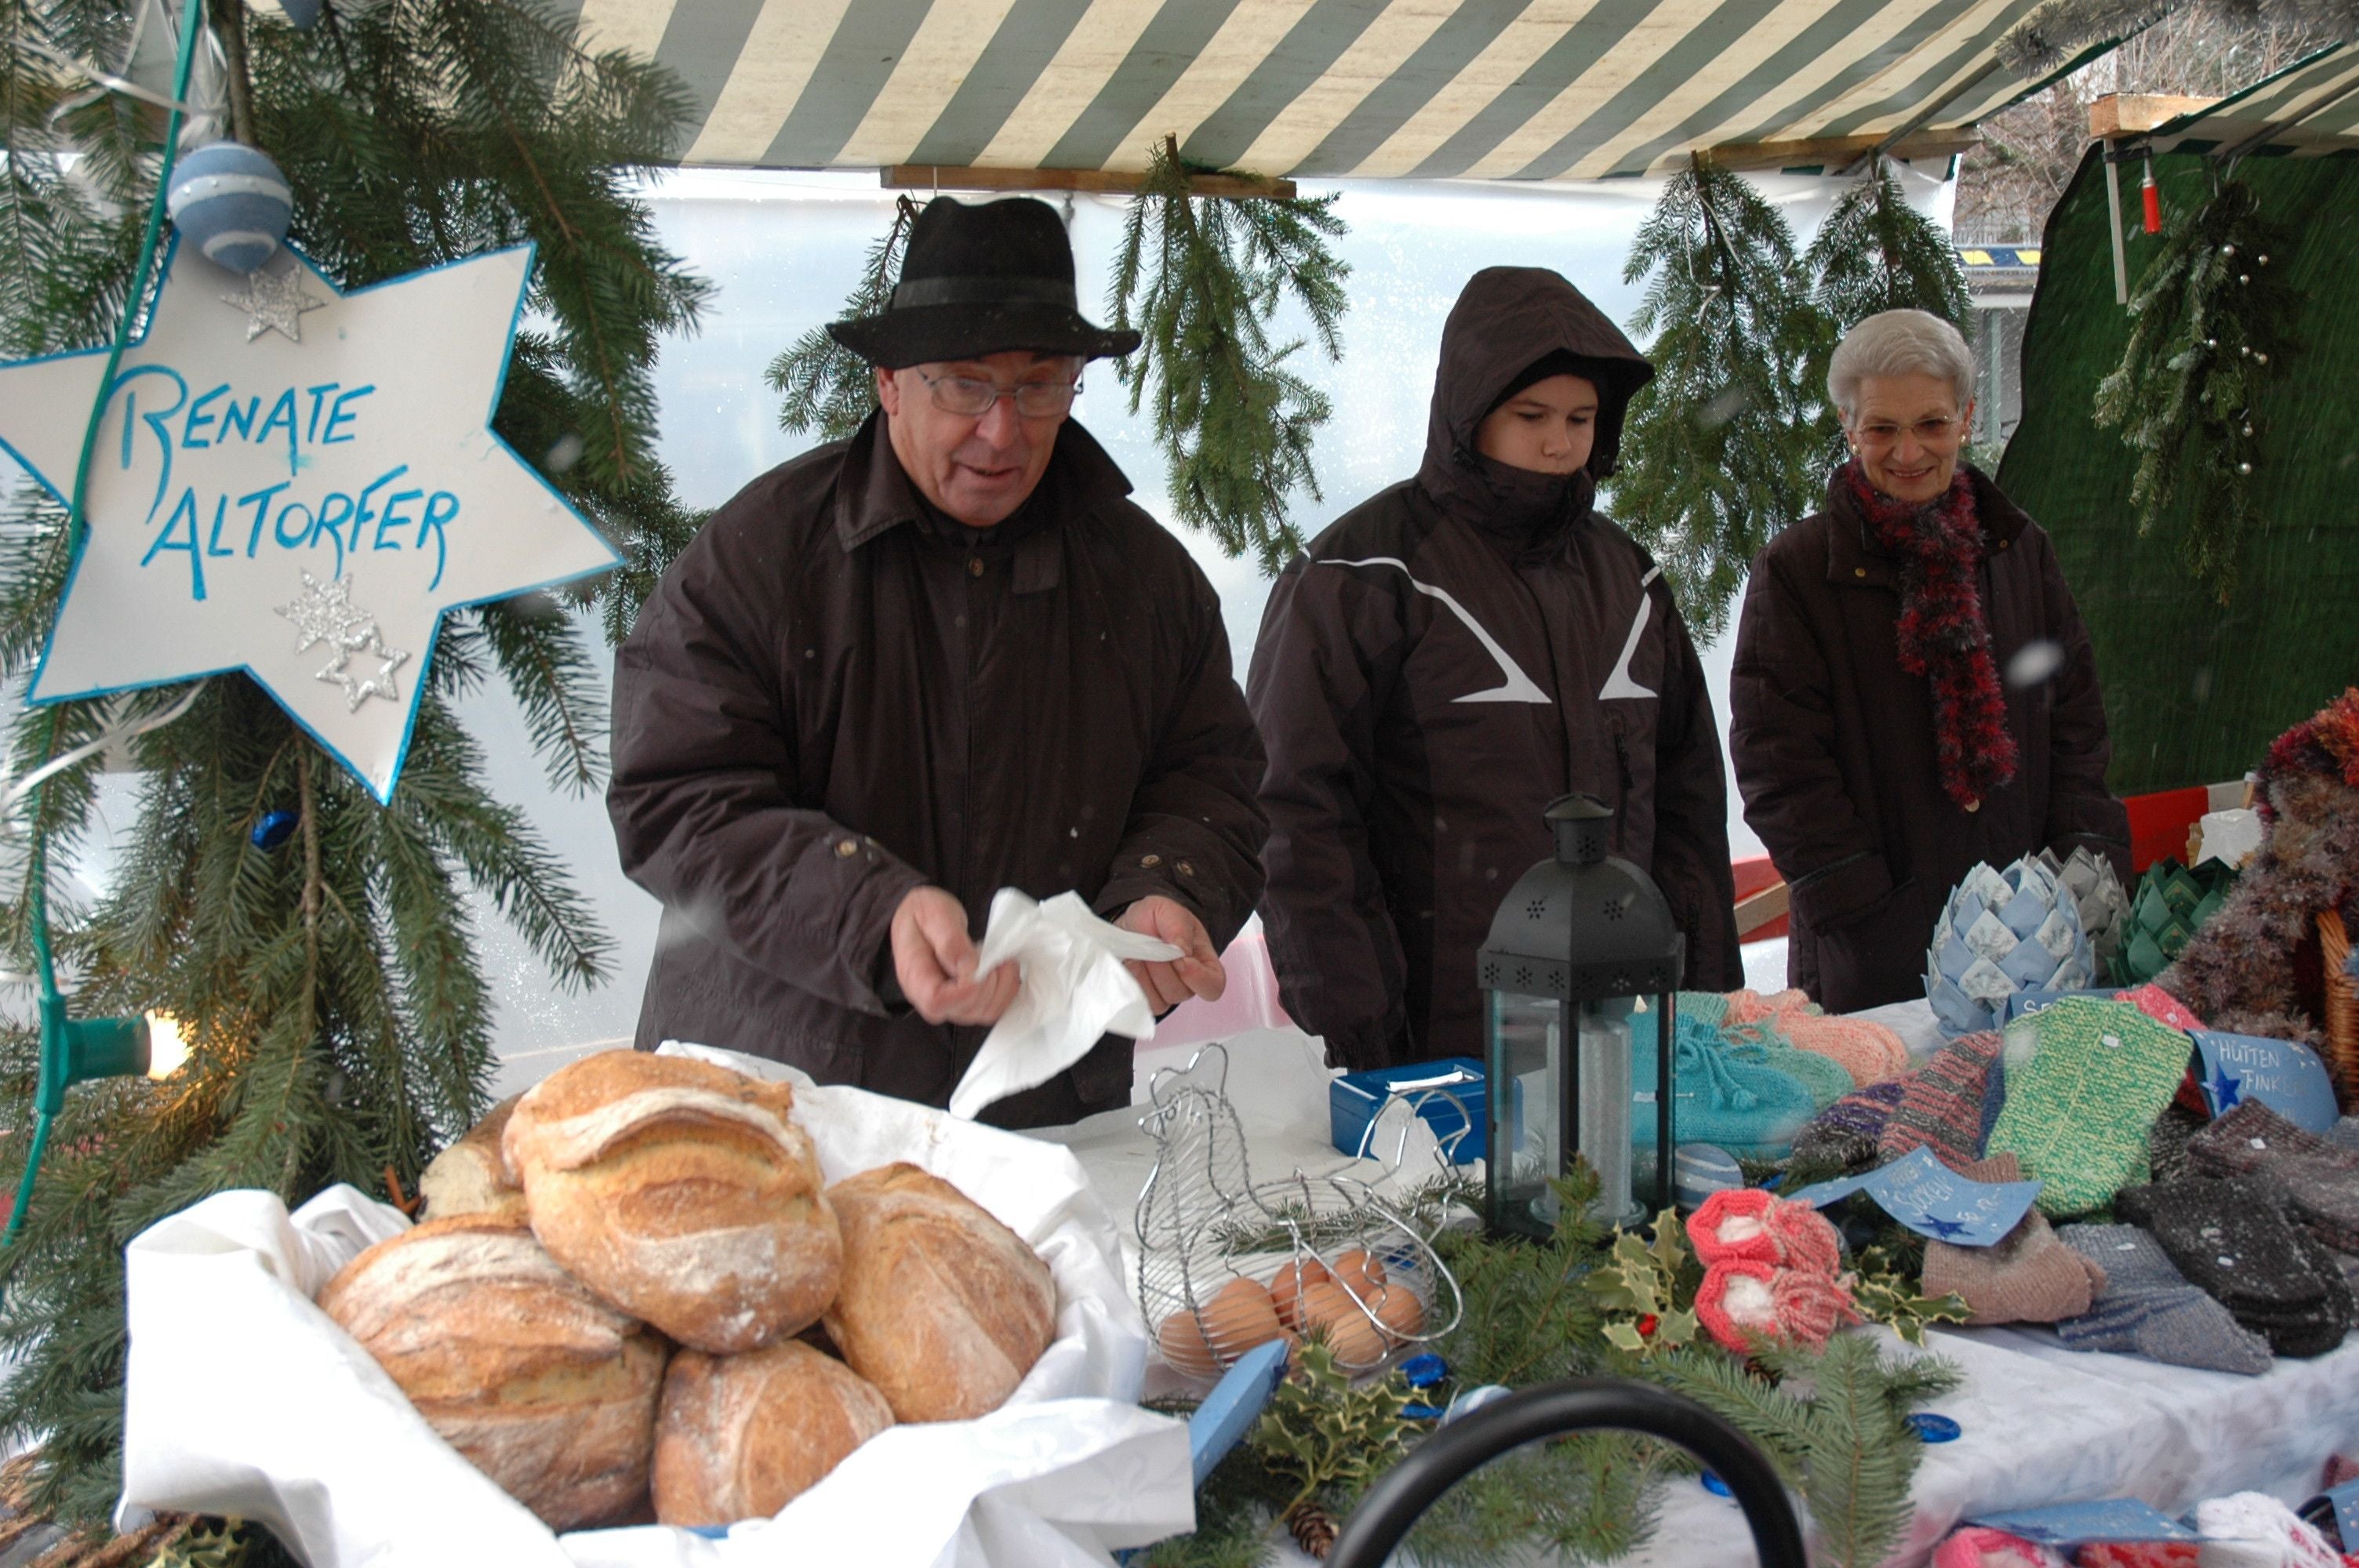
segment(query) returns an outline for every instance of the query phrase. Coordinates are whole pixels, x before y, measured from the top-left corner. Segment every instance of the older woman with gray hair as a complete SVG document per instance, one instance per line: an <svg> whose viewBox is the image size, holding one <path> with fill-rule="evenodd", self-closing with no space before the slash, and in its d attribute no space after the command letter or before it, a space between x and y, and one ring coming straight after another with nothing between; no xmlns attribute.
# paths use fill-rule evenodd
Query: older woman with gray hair
<svg viewBox="0 0 2359 1568"><path fill-rule="evenodd" d="M1957 329L1931 314L1905 308L1866 318L1837 347L1828 382L1852 457L1830 479L1824 508L1785 530L1754 561L1738 636L1731 689L1733 759L1747 816L1790 889L1789 980L1831 1011L1844 1011L1922 996L1926 946L1950 890L1978 860L2001 866L2029 851L2092 847L2129 875L2127 812L2104 784L2110 748L2093 652L2047 534L1961 456L1973 416L1973 360Z"/></svg>

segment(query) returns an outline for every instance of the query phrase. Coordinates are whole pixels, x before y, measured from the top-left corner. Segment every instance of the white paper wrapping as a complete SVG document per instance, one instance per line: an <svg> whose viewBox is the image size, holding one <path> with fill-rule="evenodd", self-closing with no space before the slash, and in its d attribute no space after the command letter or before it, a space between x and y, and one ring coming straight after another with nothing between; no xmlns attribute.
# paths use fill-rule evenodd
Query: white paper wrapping
<svg viewBox="0 0 2359 1568"><path fill-rule="evenodd" d="M1068 892L1038 903L1016 889L1004 887L995 894L978 958L978 975L1008 961L1020 964L1023 983L1016 997L990 1032L948 1102L952 1114L969 1119L1001 1098L1047 1082L1082 1058L1108 1032L1145 1042L1156 1033L1151 1004L1124 960L1167 961L1182 957L1180 949L1158 939L1123 930L1095 915L1078 895Z"/></svg>
<svg viewBox="0 0 2359 1568"><path fill-rule="evenodd" d="M830 1181L902 1159L951 1181L1024 1237L1049 1265L1059 1291L1058 1337L1004 1408L976 1421L892 1427L773 1519L741 1524L720 1540L657 1526L555 1535L439 1438L369 1357L311 1303L318 1288L367 1245L408 1227L399 1211L339 1186L290 1215L267 1193L223 1193L144 1231L126 1249L129 1326L124 1494L116 1516L125 1526L148 1509L185 1509L262 1520L316 1568L500 1564L504 1568L785 1568L814 1563L1002 1568L1108 1563L1110 1549L1147 1542L1193 1527L1186 1425L1136 1405L1147 1359L1147 1333L1121 1276L1119 1237L1069 1151L855 1088L798 1087L797 1110ZM769 1076L797 1076L727 1052L669 1047Z"/></svg>

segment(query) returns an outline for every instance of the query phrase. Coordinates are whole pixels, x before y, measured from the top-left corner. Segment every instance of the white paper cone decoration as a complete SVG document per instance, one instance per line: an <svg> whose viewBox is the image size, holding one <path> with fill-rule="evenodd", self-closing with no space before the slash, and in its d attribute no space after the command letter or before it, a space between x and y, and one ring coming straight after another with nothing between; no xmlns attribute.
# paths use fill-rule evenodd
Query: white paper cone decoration
<svg viewBox="0 0 2359 1568"><path fill-rule="evenodd" d="M275 254L287 234L291 213L291 191L282 172L266 153L239 143L222 140L195 149L179 159L167 199L168 211L184 239L212 263L237 273L251 274Z"/></svg>
<svg viewBox="0 0 2359 1568"><path fill-rule="evenodd" d="M2041 850L2041 864L2060 879L2073 894L2099 974L2104 972L2123 941L2123 924L2129 911L2129 899L2110 860L2081 846L2060 864L2052 850Z"/></svg>
<svg viewBox="0 0 2359 1568"><path fill-rule="evenodd" d="M1978 863L1952 892L1934 932L1928 955L1927 994L1942 1028L1952 1036L2000 1027L2007 998L2019 990L2085 989L2094 983L2094 960L2071 889L2036 857L2027 856L2002 872Z"/></svg>

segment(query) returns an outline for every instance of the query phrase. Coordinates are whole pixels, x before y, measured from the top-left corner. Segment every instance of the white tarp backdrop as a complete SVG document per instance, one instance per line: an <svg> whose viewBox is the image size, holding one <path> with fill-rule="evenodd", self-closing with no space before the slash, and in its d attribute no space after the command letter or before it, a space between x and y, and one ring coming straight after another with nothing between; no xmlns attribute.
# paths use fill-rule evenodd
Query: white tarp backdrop
<svg viewBox="0 0 2359 1568"><path fill-rule="evenodd" d="M1324 500L1296 497L1296 519L1307 536L1373 492L1412 473L1421 454L1441 322L1468 276L1487 265L1542 265L1560 270L1618 320L1626 321L1641 289L1621 278L1633 235L1660 193L1657 179L1555 186L1391 181L1303 186L1306 195L1336 189L1351 232L1336 247L1353 270L1342 362L1331 365L1307 348L1295 364L1334 405L1316 453ZM888 225L894 197L868 175L693 170L665 178L650 189L663 241L720 287L701 336L668 344L658 373L664 453L688 504L715 506L759 474L813 444L781 431L763 369L794 337L837 314L870 244ZM617 943L613 983L585 995L565 996L484 903L477 922L498 1008L498 1048L510 1059L632 1033L654 940L658 907L619 871L602 801L551 794L512 703L494 693L472 700L465 716L484 741L494 792L526 807L547 840L571 860L576 881ZM1164 468L1147 417L1128 413L1126 390L1103 362L1090 367L1075 413L1129 474L1142 506L1165 516ZM1241 681L1268 588L1250 561L1223 558L1210 542L1190 536L1189 545L1220 594ZM1103 290L1120 236L1124 198L1076 196L1071 220L1085 308L1103 319ZM1807 243L1842 188L1833 178L1754 177ZM78 871L103 888L111 859L103 833L126 830L132 819L132 782L114 777L101 794L102 830ZM1947 226L1953 191L1944 162L1900 170L1911 201ZM1703 653L1723 730L1729 648L1725 642ZM1735 855L1759 852L1742 821L1731 784L1730 838ZM517 1062L517 1084L539 1074Z"/></svg>

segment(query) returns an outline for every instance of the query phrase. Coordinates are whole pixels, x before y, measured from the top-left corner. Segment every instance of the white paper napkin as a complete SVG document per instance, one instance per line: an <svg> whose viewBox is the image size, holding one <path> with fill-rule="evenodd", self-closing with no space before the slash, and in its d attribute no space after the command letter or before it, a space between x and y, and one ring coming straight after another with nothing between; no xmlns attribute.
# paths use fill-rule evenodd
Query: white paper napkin
<svg viewBox="0 0 2359 1568"><path fill-rule="evenodd" d="M1012 887L995 893L978 959L977 974L1011 960L1021 966L1022 984L1016 998L992 1030L948 1103L951 1113L969 1119L1000 1098L1046 1082L1081 1059L1103 1034L1113 1032L1143 1041L1154 1037L1153 1007L1124 961L1169 961L1182 957L1182 950L1166 942L1120 929L1094 914L1078 894L1068 892L1039 903Z"/></svg>

